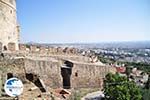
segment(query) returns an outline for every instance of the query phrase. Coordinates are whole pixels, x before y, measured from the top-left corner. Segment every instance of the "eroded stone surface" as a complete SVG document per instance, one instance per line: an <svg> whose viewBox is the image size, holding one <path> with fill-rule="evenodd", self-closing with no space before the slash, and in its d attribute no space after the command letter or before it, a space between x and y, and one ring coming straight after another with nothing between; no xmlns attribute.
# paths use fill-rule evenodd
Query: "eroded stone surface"
<svg viewBox="0 0 150 100"><path fill-rule="evenodd" d="M17 23L16 10L16 0L0 0L0 42L2 43L2 47L6 46L4 47L8 48L8 43L15 43L15 50L18 50L19 33L19 28Z"/></svg>

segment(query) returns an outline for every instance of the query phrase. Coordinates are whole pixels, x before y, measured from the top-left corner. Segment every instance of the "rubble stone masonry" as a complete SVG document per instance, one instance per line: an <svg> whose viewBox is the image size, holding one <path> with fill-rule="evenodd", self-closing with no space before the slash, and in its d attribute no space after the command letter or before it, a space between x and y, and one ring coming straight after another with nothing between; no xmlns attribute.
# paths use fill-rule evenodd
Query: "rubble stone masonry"
<svg viewBox="0 0 150 100"><path fill-rule="evenodd" d="M23 80L24 81L26 81L26 75L28 74L32 74L37 76L43 81L46 86L53 88L63 87L65 79L62 78L65 78L61 75L64 73L67 75L65 76L68 77L67 74L70 74L70 78L67 79L70 79L65 81L69 82L70 80L70 87L73 88L83 88L96 87L101 88L102 86L102 81L106 74L109 73L114 73L116 72L115 68L107 66L105 66L89 63L83 63L76 61L61 59L50 57L22 57L8 57L8 59L4 58L0 62L0 68L4 76L7 76L8 73L12 73L15 76ZM68 61L69 62L74 66L70 67L70 72L66 74L66 73L67 72L62 72L62 66L66 65L65 64L64 61Z"/></svg>

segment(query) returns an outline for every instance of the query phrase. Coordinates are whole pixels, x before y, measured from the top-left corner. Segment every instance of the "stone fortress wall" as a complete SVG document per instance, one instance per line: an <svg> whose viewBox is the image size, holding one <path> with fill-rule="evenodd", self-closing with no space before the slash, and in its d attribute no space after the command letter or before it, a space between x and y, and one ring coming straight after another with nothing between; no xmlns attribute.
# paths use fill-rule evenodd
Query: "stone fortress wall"
<svg viewBox="0 0 150 100"><path fill-rule="evenodd" d="M18 48L19 36L19 27L17 22L16 9L16 0L0 0L0 50L7 50L9 45L10 48L10 45L14 45L14 49L16 50L20 49Z"/></svg>
<svg viewBox="0 0 150 100"><path fill-rule="evenodd" d="M59 59L51 57L40 57L30 56L26 57L16 56L12 57L12 55L10 55L4 54L5 57L0 60L0 67L3 78L8 78L8 74L12 74L14 77L18 77L20 79L24 82L26 82L28 75L36 76L35 79L30 78L32 81L37 79L38 78L43 81L43 82L47 87L54 88L58 88L62 87L67 88L102 88L103 79L107 73L115 73L116 71L116 69L112 67L108 66L105 66L91 63L74 61L73 60ZM5 80L7 79L2 79Z"/></svg>
<svg viewBox="0 0 150 100"><path fill-rule="evenodd" d="M102 88L102 85L103 79L107 73L115 73L116 69L112 67L99 65L86 63L81 63L70 61L73 65L72 68L68 69L63 67L64 64L66 60L61 60L55 59L47 60L35 59L37 60L31 59L26 59L25 64L26 73L31 73L40 76L40 79L42 79L46 85L47 86L49 86L53 88L63 87L65 81L68 87L69 85L71 89L72 88L91 88L93 87ZM69 72L70 69L70 74ZM67 70L67 74L66 72Z"/></svg>
<svg viewBox="0 0 150 100"><path fill-rule="evenodd" d="M14 50L16 49L11 49L7 51L3 51L4 55L4 59L6 56L9 60L8 61L8 65L11 58L13 62L10 64L17 66L22 70L22 75L21 79L26 79L25 77L28 75L38 76L43 81L46 86L53 88L63 87L67 84L70 88L75 88L86 87L84 88L93 87L102 87L101 85L106 74L110 72L115 73L116 72L115 68L97 63L95 62L91 62L91 58L85 55L83 56L77 48L65 47L66 48L58 47L47 47L42 45L40 46L34 45L20 44L19 47L19 51ZM14 71L9 70L11 71L6 73L14 73L12 74L17 75L18 71L12 70ZM18 59L23 59L19 61L22 62L21 66L20 68L20 64L14 62L20 60ZM3 60L0 64L1 65L3 65Z"/></svg>
<svg viewBox="0 0 150 100"><path fill-rule="evenodd" d="M65 87L72 88L82 88L97 87L102 88L103 79L107 73L115 73L116 69L112 67L104 65L101 63L93 62L92 58L88 56L84 55L84 56L80 53L78 49L69 47L64 48L60 47L47 47L42 45L40 46L34 45L20 44L19 47L20 50L16 51L15 49L10 49L6 51L3 51L4 55L4 59L6 56L8 59L8 65L11 66L9 62L11 61L10 59L15 62L10 63L16 68L20 68L21 69L22 73L19 78L24 79L26 80L26 76L29 75L35 76L43 80L44 84L49 87L54 88L62 87L67 88ZM7 71L7 73L12 73L17 76L19 71L17 70L9 70L11 71ZM20 64L16 63L20 58L20 62L22 62L21 67L20 66ZM1 68L4 65L2 60L0 64ZM7 75L5 72L5 76ZM12 47L15 45L11 46Z"/></svg>

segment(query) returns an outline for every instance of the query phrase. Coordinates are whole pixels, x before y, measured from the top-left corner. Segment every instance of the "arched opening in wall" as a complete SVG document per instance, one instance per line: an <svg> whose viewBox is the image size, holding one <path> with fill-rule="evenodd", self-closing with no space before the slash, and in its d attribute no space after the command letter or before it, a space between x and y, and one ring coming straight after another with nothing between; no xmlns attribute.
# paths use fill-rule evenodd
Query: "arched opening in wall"
<svg viewBox="0 0 150 100"><path fill-rule="evenodd" d="M13 74L11 73L7 73L7 79L13 78Z"/></svg>
<svg viewBox="0 0 150 100"><path fill-rule="evenodd" d="M5 46L3 46L3 50L6 51L7 51L7 47Z"/></svg>
<svg viewBox="0 0 150 100"><path fill-rule="evenodd" d="M39 77L37 77L39 76L31 73L26 73L26 79L33 83L39 88L41 92L46 92L46 90L45 86L43 82Z"/></svg>
<svg viewBox="0 0 150 100"><path fill-rule="evenodd" d="M66 89L70 89L71 87L71 80L70 79L72 72L73 63L68 61L65 61L63 66L61 66L61 73L63 80L63 88Z"/></svg>

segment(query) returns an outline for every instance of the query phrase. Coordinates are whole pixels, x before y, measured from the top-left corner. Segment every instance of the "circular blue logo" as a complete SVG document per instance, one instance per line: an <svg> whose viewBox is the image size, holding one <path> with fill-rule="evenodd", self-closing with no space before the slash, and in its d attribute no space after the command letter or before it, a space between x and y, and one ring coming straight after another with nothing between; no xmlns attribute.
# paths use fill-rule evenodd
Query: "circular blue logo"
<svg viewBox="0 0 150 100"><path fill-rule="evenodd" d="M6 94L7 94L12 97L15 97L21 95L23 91L23 85L22 81L16 78L12 78L8 79L5 83L4 89L5 89Z"/></svg>

